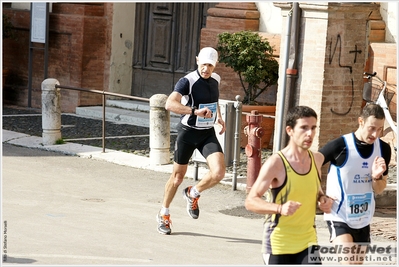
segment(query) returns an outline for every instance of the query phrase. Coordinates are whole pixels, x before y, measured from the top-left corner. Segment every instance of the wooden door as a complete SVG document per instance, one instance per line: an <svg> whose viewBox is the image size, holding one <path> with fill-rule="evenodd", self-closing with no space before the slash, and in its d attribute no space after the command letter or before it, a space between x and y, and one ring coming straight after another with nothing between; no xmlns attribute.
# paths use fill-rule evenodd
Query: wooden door
<svg viewBox="0 0 399 267"><path fill-rule="evenodd" d="M200 40L201 28L205 27L207 11L209 8L214 6L218 3L169 3L155 2L151 3L136 3L135 38L133 62L133 81L131 95L149 98L154 94L164 94L169 95L173 89L174 85L178 79L187 73L197 68L195 58L199 51L200 47Z"/></svg>

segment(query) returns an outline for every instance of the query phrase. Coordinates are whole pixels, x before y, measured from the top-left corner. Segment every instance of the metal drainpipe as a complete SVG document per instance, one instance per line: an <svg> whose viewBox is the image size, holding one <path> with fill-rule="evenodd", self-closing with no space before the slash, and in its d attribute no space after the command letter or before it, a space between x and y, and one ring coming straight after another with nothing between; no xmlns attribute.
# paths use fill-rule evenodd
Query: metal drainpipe
<svg viewBox="0 0 399 267"><path fill-rule="evenodd" d="M298 46L300 18L300 10L299 5L296 1L293 5L293 13L292 28L294 32L293 33L291 45L293 51L291 53L291 57L293 59L289 61L288 71L292 78L297 78L297 74L298 70L297 71ZM294 101L295 99L296 94L291 94L290 102L291 106L295 105ZM295 92L295 80L293 84L292 82L291 92Z"/></svg>
<svg viewBox="0 0 399 267"><path fill-rule="evenodd" d="M280 150L281 150L281 138L283 130L283 124L284 116L283 116L285 108L286 83L287 78L286 75L286 71L288 67L289 54L290 42L291 32L291 28L292 14L293 8L291 8L287 15L287 31L285 49L284 53L285 55L285 59L283 67L284 75L284 76L281 87L282 90L280 99L280 103L276 118L277 118L278 115L278 123L276 137L276 146L273 147L273 151L274 153Z"/></svg>
<svg viewBox="0 0 399 267"><path fill-rule="evenodd" d="M286 71L287 78L287 82L286 86L287 90L284 98L285 102L288 106L285 110L288 110L294 106L296 101L296 81L298 77L297 63L298 51L297 53L298 45L299 23L299 19L300 13L299 5L296 1L293 5L293 10L291 34L290 50L289 54L288 67ZM285 147L288 142L288 136L285 131L281 136L281 147ZM282 128L285 129L286 114L284 114L280 117L282 117L283 124Z"/></svg>

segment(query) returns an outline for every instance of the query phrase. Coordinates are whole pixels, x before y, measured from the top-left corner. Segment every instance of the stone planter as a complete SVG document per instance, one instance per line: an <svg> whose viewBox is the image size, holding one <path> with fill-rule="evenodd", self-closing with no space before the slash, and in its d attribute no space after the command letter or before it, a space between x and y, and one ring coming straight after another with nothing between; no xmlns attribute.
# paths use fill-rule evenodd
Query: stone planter
<svg viewBox="0 0 399 267"><path fill-rule="evenodd" d="M259 106L247 105L243 105L242 107L241 130L241 134L240 147L244 149L248 142L248 137L244 133L244 128L248 125L246 121L246 114L251 113L252 110L258 110L259 114L266 115L275 116L276 106ZM260 126L264 129L264 134L262 138L262 148L272 148L274 144L269 144L274 132L274 128L275 120L274 118L263 117Z"/></svg>

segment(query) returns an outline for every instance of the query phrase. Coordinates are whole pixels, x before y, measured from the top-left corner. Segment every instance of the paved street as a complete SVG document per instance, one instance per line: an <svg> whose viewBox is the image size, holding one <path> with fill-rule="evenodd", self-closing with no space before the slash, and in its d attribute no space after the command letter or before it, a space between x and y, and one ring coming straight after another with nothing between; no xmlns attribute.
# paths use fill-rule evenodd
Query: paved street
<svg viewBox="0 0 399 267"><path fill-rule="evenodd" d="M59 152L38 149L41 138L20 135L3 130L2 187L2 238L4 265L12 264L59 265L199 265L263 265L260 252L261 247L262 217L244 209L245 190L232 190L231 186L221 184L203 193L199 202L201 213L199 220L193 220L188 216L185 208L186 204L181 195L181 189L196 182L191 178L185 179L171 207L173 234L169 236L160 235L156 230L155 216L160 207L165 183L169 176L168 170L152 170L146 169L148 158L136 156L128 153L114 152L102 153L93 148L70 144L47 147L47 149L59 149ZM328 245L328 232L321 215L317 215L316 225L320 245ZM396 242L373 238L373 244L396 246ZM79 157L73 156L80 148ZM323 262L328 265L334 265L334 262Z"/></svg>
<svg viewBox="0 0 399 267"><path fill-rule="evenodd" d="M155 215L160 208L164 184L169 175L148 170L137 169L106 162L76 157L67 156L57 153L3 144L3 227L6 232L7 263L62 264L85 264L176 265L182 264L209 265L261 265L260 244L260 237L262 226L261 220L227 215L219 211L243 206L244 193L240 191L232 192L229 187L221 185L203 194L200 201L201 215L198 220L191 219L186 213L184 201L179 192L171 206L173 234L169 236L160 235L156 230ZM193 184L193 180L186 179L180 188Z"/></svg>

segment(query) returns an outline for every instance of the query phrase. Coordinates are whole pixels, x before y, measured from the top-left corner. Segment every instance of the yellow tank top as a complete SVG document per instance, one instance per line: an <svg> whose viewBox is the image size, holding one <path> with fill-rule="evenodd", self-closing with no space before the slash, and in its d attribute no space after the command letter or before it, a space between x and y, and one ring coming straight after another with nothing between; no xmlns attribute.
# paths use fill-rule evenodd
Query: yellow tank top
<svg viewBox="0 0 399 267"><path fill-rule="evenodd" d="M266 215L264 228L263 239L262 253L277 255L282 254L294 254L302 251L310 246L310 244L317 244L317 238L315 224L315 220L318 190L320 183L320 178L314 160L313 155L309 150L309 155L311 159L311 166L309 172L305 174L299 174L294 170L281 152L279 150L278 154L282 159L284 163L286 171L286 177L284 182L281 187L269 189L267 199L271 202L283 204L289 200L300 202L302 205L292 216L283 216L279 214L270 214Z"/></svg>

